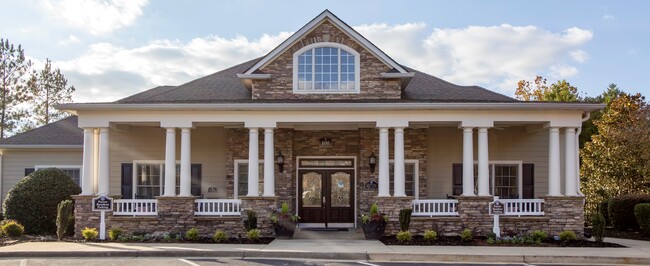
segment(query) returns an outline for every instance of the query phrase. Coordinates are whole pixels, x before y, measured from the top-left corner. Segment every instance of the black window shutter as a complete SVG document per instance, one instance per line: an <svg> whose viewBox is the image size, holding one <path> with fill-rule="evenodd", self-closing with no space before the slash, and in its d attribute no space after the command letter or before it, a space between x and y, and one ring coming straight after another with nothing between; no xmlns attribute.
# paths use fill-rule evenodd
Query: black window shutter
<svg viewBox="0 0 650 266"><path fill-rule="evenodd" d="M522 197L525 199L530 199L534 198L534 164L522 164L523 176L523 186L522 191L523 189L523 193Z"/></svg>
<svg viewBox="0 0 650 266"><path fill-rule="evenodd" d="M462 175L463 175L462 171L463 169L462 164L457 163L452 165L452 176L453 180L452 185L453 192L452 194L457 196L462 194L462 186L463 180Z"/></svg>
<svg viewBox="0 0 650 266"><path fill-rule="evenodd" d="M201 183L202 173L201 164L192 164L191 167L191 194L194 196L201 196Z"/></svg>
<svg viewBox="0 0 650 266"><path fill-rule="evenodd" d="M133 185L133 164L131 163L122 163L121 168L121 189L122 199L132 199Z"/></svg>
<svg viewBox="0 0 650 266"><path fill-rule="evenodd" d="M25 168L24 171L25 176L27 176L35 171L35 168Z"/></svg>

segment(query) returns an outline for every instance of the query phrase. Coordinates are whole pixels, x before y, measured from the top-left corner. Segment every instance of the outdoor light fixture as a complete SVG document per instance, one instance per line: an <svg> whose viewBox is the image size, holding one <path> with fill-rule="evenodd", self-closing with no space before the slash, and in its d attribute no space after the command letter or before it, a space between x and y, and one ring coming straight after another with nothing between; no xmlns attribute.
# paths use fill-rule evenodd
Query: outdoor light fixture
<svg viewBox="0 0 650 266"><path fill-rule="evenodd" d="M278 153L276 157L276 163L278 166L280 174L284 172L284 157L281 152L282 151L278 151Z"/></svg>
<svg viewBox="0 0 650 266"><path fill-rule="evenodd" d="M375 172L375 168L377 160L377 156L376 156L373 151L372 153L368 158L369 160L370 172L373 173Z"/></svg>
<svg viewBox="0 0 650 266"><path fill-rule="evenodd" d="M320 139L320 146L324 146L328 147L332 145L332 141L331 139L327 137L324 137Z"/></svg>

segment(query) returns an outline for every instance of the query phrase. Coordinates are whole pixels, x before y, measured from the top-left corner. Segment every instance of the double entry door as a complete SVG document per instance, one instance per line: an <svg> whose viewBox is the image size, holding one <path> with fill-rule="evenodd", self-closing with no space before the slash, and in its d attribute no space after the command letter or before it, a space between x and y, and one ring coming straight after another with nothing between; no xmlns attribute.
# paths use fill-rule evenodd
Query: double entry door
<svg viewBox="0 0 650 266"><path fill-rule="evenodd" d="M341 227L345 227L352 226L354 222L354 170L350 169L342 169L310 170L304 169L299 171L299 211L301 218L301 224L308 226Z"/></svg>

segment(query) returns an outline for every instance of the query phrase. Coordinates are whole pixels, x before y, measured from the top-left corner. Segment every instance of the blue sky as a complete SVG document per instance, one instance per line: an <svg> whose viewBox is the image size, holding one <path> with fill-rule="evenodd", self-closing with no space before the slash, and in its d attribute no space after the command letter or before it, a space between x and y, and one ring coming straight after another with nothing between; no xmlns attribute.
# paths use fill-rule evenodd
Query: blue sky
<svg viewBox="0 0 650 266"><path fill-rule="evenodd" d="M79 102L112 101L158 85L178 85L238 63L263 55L325 9L330 10L373 42L400 63L462 85L479 85L512 97L518 79L533 80L536 74L546 77L551 82L564 78L588 96L598 95L611 83L616 83L625 91L650 95L650 89L645 80L650 69L650 1L349 1L228 1L64 0L3 0L3 9L12 11L0 15L0 36L23 46L28 56L39 65L49 57L77 89L73 99Z"/></svg>

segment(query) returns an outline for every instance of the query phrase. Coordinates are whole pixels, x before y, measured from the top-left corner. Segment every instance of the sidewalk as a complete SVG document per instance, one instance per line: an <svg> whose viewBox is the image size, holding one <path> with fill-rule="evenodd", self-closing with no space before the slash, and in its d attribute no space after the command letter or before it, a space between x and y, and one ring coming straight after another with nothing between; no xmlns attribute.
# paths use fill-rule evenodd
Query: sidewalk
<svg viewBox="0 0 650 266"><path fill-rule="evenodd" d="M628 246L628 248L556 248L510 247L428 246L387 246L378 241L339 239L302 239L276 240L267 245L209 244L142 243L82 243L60 242L32 242L0 247L0 258L49 257L171 257L231 257L246 258L255 257L278 258L296 258L383 261L402 261L487 262L527 263L636 264L650 264L650 242L631 240L607 238L606 241Z"/></svg>

